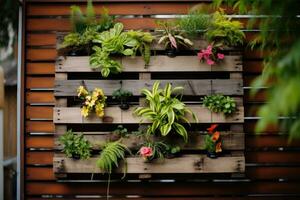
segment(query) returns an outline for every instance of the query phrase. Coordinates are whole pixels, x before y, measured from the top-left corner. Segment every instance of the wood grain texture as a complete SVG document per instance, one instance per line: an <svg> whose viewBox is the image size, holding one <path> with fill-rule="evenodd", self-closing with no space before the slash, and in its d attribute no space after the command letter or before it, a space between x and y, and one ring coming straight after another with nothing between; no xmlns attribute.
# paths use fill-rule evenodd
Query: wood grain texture
<svg viewBox="0 0 300 200"><path fill-rule="evenodd" d="M244 172L245 168L244 162L244 157L220 157L217 159L211 159L204 155L186 155L171 159L166 159L163 161L154 161L150 163L145 163L142 158L138 157L130 157L126 158L127 167L127 173L151 173L149 174L156 173L225 173ZM55 154L53 162L54 164L53 169L55 173L104 173L99 169L95 165L97 158L91 158L87 160L77 160L71 159L59 154ZM123 173L124 169L124 164L122 164L116 169L116 173Z"/></svg>
<svg viewBox="0 0 300 200"><path fill-rule="evenodd" d="M105 108L105 116L104 118L98 118L93 112L89 117L85 118L81 115L79 107L55 107L53 111L53 122L56 124L95 124L99 123L114 124L135 124L140 122L140 118L132 114L135 108L136 107L132 107L128 110L122 110L118 107L110 107ZM226 117L221 114L212 113L207 109L199 105L188 105L187 107L195 114L198 119L198 123L244 123L244 109L242 106L237 108L239 109L231 116ZM191 123L195 123L190 114L187 114L187 118L189 119ZM113 122L106 122L105 117L108 117L113 118Z"/></svg>
<svg viewBox="0 0 300 200"><path fill-rule="evenodd" d="M121 58L121 62L123 66L123 72L194 72L225 71L242 72L242 65L240 56L226 56L224 60L216 66L212 66L202 63L198 60L197 56L178 56L174 58L170 58L166 56L152 56L149 65L146 69L142 57L136 56L135 58L125 57ZM84 56L82 57L78 56L74 57L68 56L67 58L59 57L56 64L56 72L87 72L100 71L91 69L89 63L89 58Z"/></svg>
<svg viewBox="0 0 300 200"><path fill-rule="evenodd" d="M58 97L77 96L77 92L76 91L79 86L83 85L90 91L97 87L103 89L106 96L111 96L115 90L121 87L131 92L135 96L141 96L141 90L145 88L147 89L151 89L155 80L121 80L123 81L115 80L68 80L64 81L56 81L55 86L54 95ZM217 79L212 80L208 79L206 80L159 80L161 84L160 87L164 87L167 83L171 83L173 87L183 87L183 90L179 94L191 96L201 96L211 94L213 90L213 94L235 95L242 95L243 93L242 84L243 80Z"/></svg>

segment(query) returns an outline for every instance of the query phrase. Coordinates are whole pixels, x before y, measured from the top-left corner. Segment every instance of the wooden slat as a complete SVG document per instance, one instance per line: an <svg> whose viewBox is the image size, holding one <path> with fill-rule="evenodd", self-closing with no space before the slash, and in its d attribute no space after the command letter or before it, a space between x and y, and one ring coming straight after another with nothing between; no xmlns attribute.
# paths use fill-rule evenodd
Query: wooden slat
<svg viewBox="0 0 300 200"><path fill-rule="evenodd" d="M26 109L26 118L29 119L43 119L52 120L53 116L53 107L39 106L27 106Z"/></svg>
<svg viewBox="0 0 300 200"><path fill-rule="evenodd" d="M25 124L26 128L25 126L26 130L26 132L46 132L53 133L54 131L54 125L52 121L50 122L46 121L48 122L42 121L26 121L26 126Z"/></svg>
<svg viewBox="0 0 300 200"><path fill-rule="evenodd" d="M126 158L126 169L127 173L182 173L226 173L243 172L245 169L245 162L244 157L220 157L217 159L211 159L204 155L183 155L183 156L171 159L166 159L163 161L154 161L150 163L145 163L142 158L138 157L132 157ZM64 156L59 154L55 154L54 160L54 164L53 168L55 173L101 173L103 172L98 168L94 166L98 158L91 158L87 160L75 160ZM120 164L119 168L115 169L117 173L123 173L124 169L124 165Z"/></svg>
<svg viewBox="0 0 300 200"><path fill-rule="evenodd" d="M57 96L77 96L77 88L84 83L84 84L88 90L92 90L97 87L102 88L106 96L111 96L115 90L121 87L132 92L134 96L140 96L143 88L151 89L155 81L153 80L148 81L144 80L123 80L122 83L118 80L68 80L64 81L56 81L54 95ZM172 83L172 86L175 87L180 86L184 88L183 95L189 95L200 96L210 94L212 90L215 94L234 95L243 95L242 80L234 80L226 79L228 80L216 79L212 80L208 79L206 80L159 80L161 84L161 87L163 87L168 83Z"/></svg>
<svg viewBox="0 0 300 200"><path fill-rule="evenodd" d="M26 103L29 104L36 104L34 103L41 104L54 104L54 96L53 92L39 92L33 91L35 92L27 92L26 95Z"/></svg>
<svg viewBox="0 0 300 200"><path fill-rule="evenodd" d="M54 145L54 137L52 136L35 136L31 135L26 137L26 147L29 148L42 148L53 149Z"/></svg>
<svg viewBox="0 0 300 200"><path fill-rule="evenodd" d="M170 196L170 197L186 195L190 196L203 195L214 195L218 194L223 195L234 195L257 194L286 194L290 193L295 194L299 193L300 182L261 182L239 182L235 183L231 182L214 182L216 183L186 182L163 183L155 182L143 182L143 184L134 182L118 182L111 184L114 186L110 188L110 194L121 195L131 194L133 193L137 195L151 195L153 199L156 196ZM106 183L84 183L84 188L82 183L74 183L36 182L38 183L32 182L27 184L26 190L28 195L54 194L69 195L67 194L82 195L88 195L93 194L106 195ZM154 193L153 188L157 188ZM274 195L271 195L272 200Z"/></svg>
<svg viewBox="0 0 300 200"><path fill-rule="evenodd" d="M140 118L135 116L132 114L135 108L133 107L126 111L122 110L118 107L109 107L105 108L105 116L113 118L113 122L105 122L105 118L104 116L104 120L98 117L92 113L89 117L85 118L81 116L79 107L64 107L56 108L55 106L53 115L54 123L59 124L67 124L65 123L74 124L81 123L85 124L104 123L112 123L116 124L123 123L125 124L138 123L140 122ZM221 114L212 113L207 109L199 105L189 105L188 107L194 112L198 119L200 123L242 123L244 120L243 115L244 117L243 107L238 107L238 111L231 116L226 117ZM187 118L190 119L191 123L194 123L191 116L187 114Z"/></svg>
<svg viewBox="0 0 300 200"><path fill-rule="evenodd" d="M54 88L54 77L27 77L26 82L26 87L27 89L48 88Z"/></svg>
<svg viewBox="0 0 300 200"><path fill-rule="evenodd" d="M109 4L108 3L96 4L94 6L96 14L101 14L101 10L103 6L109 9L109 14L114 15L141 15L164 14L182 14L187 13L188 9L192 6L192 4L182 3L152 3L142 2L144 3L139 3L129 4L125 3ZM27 16L40 16L47 15L45 16L52 15L52 16L59 15L65 15L70 16L70 6L73 4L62 4L64 5L59 4L55 5L51 4L44 4L42 5L29 5L28 8ZM80 5L83 12L85 12L86 5Z"/></svg>
<svg viewBox="0 0 300 200"><path fill-rule="evenodd" d="M26 68L26 73L29 75L54 75L55 71L55 64L53 63L27 63Z"/></svg>
<svg viewBox="0 0 300 200"><path fill-rule="evenodd" d="M57 55L57 53L55 49L29 49L31 48L27 49L26 59L32 61L54 61L56 59Z"/></svg>
<svg viewBox="0 0 300 200"><path fill-rule="evenodd" d="M222 144L222 148L225 150L243 150L244 148L244 133L222 132L221 131ZM189 141L187 144L183 144L181 138L179 139L177 143L181 146L181 149L186 150L204 150L204 139L205 135L203 133L195 132L190 132L189 135ZM99 150L101 145L105 142L110 140L111 135L108 133L103 132L98 133L94 133L84 132L81 134L84 134L85 138L92 144L92 148L95 150ZM135 149L139 148L139 145L143 143L143 142L142 138L135 135L129 135L128 137L122 138L122 143L126 145L127 147L131 149ZM61 150L63 147L61 143L59 142L57 138L56 137L55 141L55 145L51 147L53 148ZM172 141L176 143L176 141L173 141L174 139Z"/></svg>
<svg viewBox="0 0 300 200"><path fill-rule="evenodd" d="M178 56L174 58L170 58L166 56L152 56L149 65L146 69L144 66L144 62L142 57L136 56L138 57L132 58L126 57L122 58L123 71L126 72L181 72L214 71L242 71L242 65L239 56L226 56L223 62L215 66L210 66L204 63L202 63L198 60L197 56ZM89 58L84 56L82 57L66 57L66 59L60 57L57 61L56 72L93 72L94 70L89 67Z"/></svg>
<svg viewBox="0 0 300 200"><path fill-rule="evenodd" d="M56 179L53 172L52 168L46 167L27 167L26 170L26 179L29 180L54 180Z"/></svg>
<svg viewBox="0 0 300 200"><path fill-rule="evenodd" d="M53 157L54 153L49 151L49 152L42 151L40 152L27 152L26 155L26 164L28 165L32 164L32 165L36 164L43 165L52 165L53 161Z"/></svg>

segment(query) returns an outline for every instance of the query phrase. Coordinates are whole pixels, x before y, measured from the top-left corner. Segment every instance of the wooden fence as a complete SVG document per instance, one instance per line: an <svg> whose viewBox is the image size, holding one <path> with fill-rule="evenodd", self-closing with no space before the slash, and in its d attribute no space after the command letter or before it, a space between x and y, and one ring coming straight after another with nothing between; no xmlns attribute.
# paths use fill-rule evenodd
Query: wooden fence
<svg viewBox="0 0 300 200"><path fill-rule="evenodd" d="M288 145L287 138L284 134L278 134L278 127L270 127L265 132L258 136L254 134L254 127L257 120L256 111L260 105L266 101L265 90L261 90L253 99L249 95L249 88L252 80L261 73L264 53L246 50L243 54L244 98L244 110L245 154L246 163L245 176L237 176L219 175L213 176L189 174L154 175L149 180L140 180L133 176L129 176L124 180L120 180L120 177L114 177L111 186L112 199L128 199L133 198L141 200L152 199L162 200L170 199L174 200L211 199L221 200L226 199L235 200L244 198L249 199L299 199L300 177L300 159L299 141L294 141ZM55 63L57 58L56 43L56 32L66 32L70 30L69 15L69 7L75 3L84 7L85 1L57 0L26 0L25 4L24 59L24 131L22 136L23 146L23 153L22 194L25 199L37 200L44 199L78 199L105 198L107 177L101 176L95 178L91 181L89 176L82 176L79 182L77 176L72 180L57 181L53 169L53 160L55 144L54 134L55 130L53 115L53 108L55 104L55 97L62 91L54 92L55 84L54 78L55 74ZM199 0L179 1L137 1L105 0L103 1L94 1L98 12L102 6L108 7L111 14L118 15L118 20L124 23L126 29L155 29L155 19L164 15L172 15L185 14L191 6L197 3L209 3L210 1ZM247 30L247 40L251 40L256 32ZM245 22L245 17L240 19ZM61 88L63 92L69 92Z"/></svg>

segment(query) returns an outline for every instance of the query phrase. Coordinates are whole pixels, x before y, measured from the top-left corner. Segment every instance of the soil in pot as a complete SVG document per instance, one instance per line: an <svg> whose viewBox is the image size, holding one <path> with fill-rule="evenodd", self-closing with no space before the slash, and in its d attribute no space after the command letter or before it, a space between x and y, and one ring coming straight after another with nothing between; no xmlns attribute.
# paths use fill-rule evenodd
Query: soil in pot
<svg viewBox="0 0 300 200"><path fill-rule="evenodd" d="M216 152L207 152L207 157L214 159L216 159L218 156Z"/></svg>

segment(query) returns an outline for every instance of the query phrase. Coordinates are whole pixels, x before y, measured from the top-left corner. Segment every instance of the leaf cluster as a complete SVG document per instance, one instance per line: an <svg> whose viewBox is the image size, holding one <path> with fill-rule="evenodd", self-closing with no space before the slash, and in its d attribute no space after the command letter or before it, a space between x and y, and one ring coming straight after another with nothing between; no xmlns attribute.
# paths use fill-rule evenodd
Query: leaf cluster
<svg viewBox="0 0 300 200"><path fill-rule="evenodd" d="M174 97L171 95L183 90L183 87L178 87L172 88L171 84L169 83L162 89L159 88L161 82L156 81L153 86L152 91L145 89L142 90L142 94L146 96L146 100L148 105L145 107L139 107L135 110L135 114L142 117L141 122L150 121L151 123L147 130L147 135L159 133L162 136L167 136L170 132L176 133L183 137L184 141L187 142L188 140L188 134L185 127L179 123L184 122L189 124L189 121L186 117L187 112L192 115L196 121L196 118L192 112L192 111L188 109L184 103L180 101L177 97Z"/></svg>
<svg viewBox="0 0 300 200"><path fill-rule="evenodd" d="M204 13L198 10L194 11L191 11L185 16L179 19L177 23L179 24L179 28L184 31L187 35L188 36L192 37L201 36L207 30L210 25L211 21L211 19L210 15Z"/></svg>
<svg viewBox="0 0 300 200"><path fill-rule="evenodd" d="M237 46L242 45L245 37L245 35L241 29L243 26L241 22L237 21L233 21L225 16L224 11L220 9L220 10L213 13L212 18L211 24L205 34L205 37L209 42L215 44L213 45L218 47L227 46L233 46L233 47Z"/></svg>
<svg viewBox="0 0 300 200"><path fill-rule="evenodd" d="M224 113L225 115L229 115L234 113L236 110L236 103L234 99L229 96L225 96L220 94L215 94L217 95L212 95L206 96L203 98L202 99L204 108L205 107L206 107L213 112L218 113Z"/></svg>
<svg viewBox="0 0 300 200"><path fill-rule="evenodd" d="M212 140L211 135L205 135L204 142L205 146L203 147L209 152L215 152L216 147L216 143Z"/></svg>
<svg viewBox="0 0 300 200"><path fill-rule="evenodd" d="M118 100L122 101L126 101L129 97L133 96L132 92L127 90L122 90L124 89L120 88L116 90L112 93L112 98Z"/></svg>
<svg viewBox="0 0 300 200"><path fill-rule="evenodd" d="M86 159L90 158L91 154L91 149L92 147L90 143L87 139L85 139L83 134L75 134L71 131L73 130L68 130L65 134L59 137L59 141L62 143L63 147L62 153L63 152L65 153L67 157L78 156L76 155L80 156L81 159Z"/></svg>
<svg viewBox="0 0 300 200"><path fill-rule="evenodd" d="M118 167L119 165L120 160L124 160L126 151L129 152L130 152L128 148L123 144L119 141L114 141L116 142L109 142L105 144L96 163L97 167L98 167L105 173L112 173L113 168Z"/></svg>
<svg viewBox="0 0 300 200"><path fill-rule="evenodd" d="M159 36L158 44L164 44L166 49L177 49L180 47L178 46L183 46L188 47L193 46L193 42L184 36L182 31L180 30L178 24L177 26L176 22L168 21L158 21L157 23L160 28L162 28L163 29L159 31L161 32Z"/></svg>

